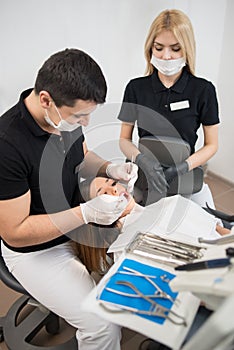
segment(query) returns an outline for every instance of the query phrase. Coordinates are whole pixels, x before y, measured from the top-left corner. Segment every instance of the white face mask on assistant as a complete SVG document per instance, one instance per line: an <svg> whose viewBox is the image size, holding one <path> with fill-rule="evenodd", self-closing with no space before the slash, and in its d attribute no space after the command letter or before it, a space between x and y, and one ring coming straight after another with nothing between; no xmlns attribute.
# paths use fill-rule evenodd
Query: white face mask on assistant
<svg viewBox="0 0 234 350"><path fill-rule="evenodd" d="M71 132L75 130L76 129L82 125L78 122L74 124L71 124L69 123L61 117L60 113L55 104L54 105L56 110L60 118L60 122L57 125L49 118L47 109L45 110L46 116L44 117L46 122L51 126L56 129L62 132L64 131Z"/></svg>
<svg viewBox="0 0 234 350"><path fill-rule="evenodd" d="M183 57L176 59L172 59L168 60L160 59L152 55L151 62L151 63L158 71L167 76L171 76L176 74L180 72L180 71L186 64L186 62L184 58Z"/></svg>

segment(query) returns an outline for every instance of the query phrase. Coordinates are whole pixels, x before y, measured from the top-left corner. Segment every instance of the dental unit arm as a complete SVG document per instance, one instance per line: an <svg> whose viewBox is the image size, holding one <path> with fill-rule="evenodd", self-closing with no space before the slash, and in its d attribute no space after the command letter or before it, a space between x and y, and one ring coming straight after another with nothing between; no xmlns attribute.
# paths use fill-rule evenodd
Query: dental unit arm
<svg viewBox="0 0 234 350"><path fill-rule="evenodd" d="M230 266L222 268L211 269L207 269L196 271L184 271L179 272L176 278L170 282L170 287L175 291L189 291L200 298L207 307L214 311L210 317L206 320L196 332L182 348L181 350L232 350L234 347L234 320L233 316L234 310L234 267L232 263ZM219 246L214 247L214 252L217 252L221 249L226 252L227 248L231 247L231 243L227 244L224 244L222 248ZM231 236L234 233L234 228L232 228ZM232 243L232 247L234 247L234 243Z"/></svg>

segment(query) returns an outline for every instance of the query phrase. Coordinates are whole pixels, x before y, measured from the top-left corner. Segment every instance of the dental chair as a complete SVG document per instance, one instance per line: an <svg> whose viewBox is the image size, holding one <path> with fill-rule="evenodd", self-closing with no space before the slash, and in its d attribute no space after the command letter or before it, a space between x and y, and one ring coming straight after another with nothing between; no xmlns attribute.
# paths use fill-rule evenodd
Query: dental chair
<svg viewBox="0 0 234 350"><path fill-rule="evenodd" d="M139 169L138 174L138 179L135 184L134 193L138 203L144 206L157 201L163 197L179 194L184 195L190 195L201 190L203 183L203 167L198 167L185 174L177 177L173 179L165 193L154 192L153 194L148 191L147 180L145 175L143 169ZM190 146L188 143L181 139L173 137L166 137L144 136L139 141L139 150L153 160L155 159L159 161L163 168L165 169L173 165L179 164L190 156Z"/></svg>
<svg viewBox="0 0 234 350"><path fill-rule="evenodd" d="M59 317L32 298L29 294L13 276L9 271L1 254L0 255L0 280L8 287L19 293L23 294L11 307L5 316L0 318L0 343L4 340L7 346L11 350L77 350L78 347L75 335L71 338L63 343L51 346L38 346L33 344L33 340L43 328L52 336L59 333L60 327L60 321ZM19 317L24 313L25 313L24 317ZM1 237L0 239L0 250L1 248ZM46 285L45 287L45 294L46 292Z"/></svg>
<svg viewBox="0 0 234 350"><path fill-rule="evenodd" d="M223 226L231 230L234 225L234 215L230 215L218 210L213 209L208 206L208 204L206 204L206 208L204 208L206 211L217 218L221 219L223 223Z"/></svg>

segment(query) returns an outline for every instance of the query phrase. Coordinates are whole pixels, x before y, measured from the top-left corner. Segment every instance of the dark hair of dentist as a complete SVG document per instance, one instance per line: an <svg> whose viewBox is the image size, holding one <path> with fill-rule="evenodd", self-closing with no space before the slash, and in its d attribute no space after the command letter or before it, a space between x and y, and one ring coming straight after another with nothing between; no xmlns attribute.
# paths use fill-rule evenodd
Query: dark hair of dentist
<svg viewBox="0 0 234 350"><path fill-rule="evenodd" d="M107 88L104 76L98 64L86 53L77 49L66 49L54 54L46 60L38 72L34 88L22 92L19 101L0 118L0 227L3 257L10 271L31 295L41 303L60 316L77 329L76 333L79 350L103 349L120 349L120 328L80 308L84 299L96 284L86 267L75 255L69 242L71 232L85 223L91 222L109 225L120 216L127 204L123 201L119 202L117 197L110 203L106 203L102 195L81 205L78 200L78 177L89 173L89 175L101 175L128 181L131 177L128 165L110 163L88 150L82 128L88 124L90 115L98 105L105 102Z"/></svg>
<svg viewBox="0 0 234 350"><path fill-rule="evenodd" d="M144 171L150 187L159 191L164 191L166 185L165 180L169 183L176 176L187 172L198 166L203 165L216 153L218 146L218 126L219 122L217 98L214 85L210 81L195 76L195 40L192 25L186 14L179 10L173 9L161 12L155 19L151 25L145 42L146 76L133 79L127 84L124 95L122 108L118 117L122 122L120 137L120 147L122 151L129 159L133 157L140 168ZM191 155L183 162L165 170L158 161L152 162L133 145L132 138L134 126L138 127L139 138L150 135L180 137L189 143L191 150ZM201 148L195 152L195 145L198 137L197 133L199 126L203 128L204 142ZM206 205L202 194L203 188L200 193L201 205Z"/></svg>

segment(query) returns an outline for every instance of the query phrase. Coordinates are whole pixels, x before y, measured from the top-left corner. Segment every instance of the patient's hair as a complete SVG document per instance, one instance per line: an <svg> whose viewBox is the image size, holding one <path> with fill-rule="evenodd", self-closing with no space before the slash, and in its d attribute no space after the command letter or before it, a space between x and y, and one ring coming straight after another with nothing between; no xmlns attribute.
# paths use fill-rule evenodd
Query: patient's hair
<svg viewBox="0 0 234 350"><path fill-rule="evenodd" d="M111 263L107 261L107 251L109 246L115 241L118 236L120 232L120 225L117 221L110 225L103 225L92 223L87 224L80 227L73 231L71 244L75 254L86 267L89 272L95 271L101 274L105 273L110 267ZM90 200L90 187L91 183L94 179L94 177L86 180L80 183L80 203Z"/></svg>
<svg viewBox="0 0 234 350"><path fill-rule="evenodd" d="M89 272L95 271L101 274L105 273L111 266L110 259L107 262L107 251L109 247L118 236L120 231L116 222L114 224L107 226L91 223L84 225L77 229L76 234L76 238L71 241L71 244L75 254L86 267Z"/></svg>

